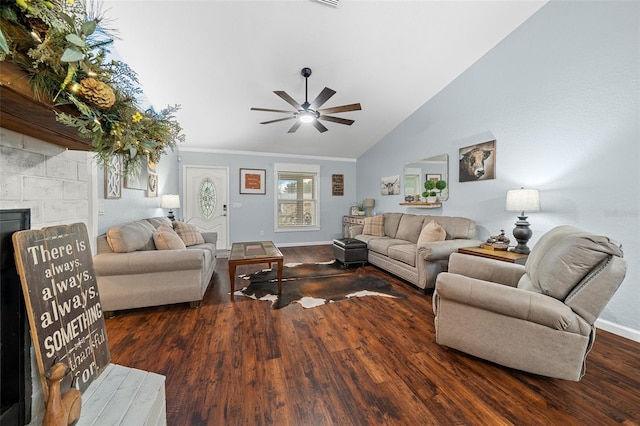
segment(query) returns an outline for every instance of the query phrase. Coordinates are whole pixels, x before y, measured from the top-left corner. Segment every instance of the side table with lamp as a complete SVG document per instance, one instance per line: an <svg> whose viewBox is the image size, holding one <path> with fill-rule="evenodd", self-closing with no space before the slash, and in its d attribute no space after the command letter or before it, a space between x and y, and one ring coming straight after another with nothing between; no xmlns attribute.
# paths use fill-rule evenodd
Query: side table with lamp
<svg viewBox="0 0 640 426"><path fill-rule="evenodd" d="M175 221L175 217L173 211L174 208L180 208L180 199L179 195L175 194L167 194L161 196L161 203L160 207L164 209L170 209L167 216L171 221Z"/></svg>

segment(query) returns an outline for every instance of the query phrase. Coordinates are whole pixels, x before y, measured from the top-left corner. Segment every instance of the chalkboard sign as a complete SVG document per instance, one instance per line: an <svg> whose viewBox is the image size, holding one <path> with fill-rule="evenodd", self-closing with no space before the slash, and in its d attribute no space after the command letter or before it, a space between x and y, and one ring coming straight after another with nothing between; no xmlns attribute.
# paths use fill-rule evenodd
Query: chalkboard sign
<svg viewBox="0 0 640 426"><path fill-rule="evenodd" d="M21 280L36 358L46 399L48 392L45 374L55 362L62 362L71 368L71 373L64 378L61 388L67 390L76 379L75 386L82 392L95 380L110 362L110 356L107 339L86 227L82 222L75 224L50 227L39 230L20 231L13 234L16 263Z"/></svg>

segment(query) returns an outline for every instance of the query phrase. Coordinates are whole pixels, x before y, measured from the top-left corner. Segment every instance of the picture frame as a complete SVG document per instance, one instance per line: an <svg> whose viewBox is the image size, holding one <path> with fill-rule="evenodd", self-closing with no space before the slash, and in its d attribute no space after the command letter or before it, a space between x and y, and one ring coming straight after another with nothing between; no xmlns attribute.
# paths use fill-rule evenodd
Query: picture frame
<svg viewBox="0 0 640 426"><path fill-rule="evenodd" d="M442 179L442 175L440 174L426 174L426 180L431 180L436 182Z"/></svg>
<svg viewBox="0 0 640 426"><path fill-rule="evenodd" d="M256 169L240 168L239 173L239 194L249 194L262 195L266 194L266 187L265 183L266 179L266 169Z"/></svg>
<svg viewBox="0 0 640 426"><path fill-rule="evenodd" d="M146 167L144 167L139 171L131 171L124 176L124 187L130 189L147 190L148 186L148 171Z"/></svg>
<svg viewBox="0 0 640 426"><path fill-rule="evenodd" d="M496 178L496 140L485 142L460 148L459 151L459 182L467 182L491 180Z"/></svg>
<svg viewBox="0 0 640 426"><path fill-rule="evenodd" d="M104 195L105 199L121 199L123 182L121 170L121 159L119 155L113 155L109 161L105 169L105 178Z"/></svg>
<svg viewBox="0 0 640 426"><path fill-rule="evenodd" d="M342 174L332 174L332 196L343 196L344 194L344 175Z"/></svg>
<svg viewBox="0 0 640 426"><path fill-rule="evenodd" d="M393 176L389 176L381 178L381 195L400 195L400 175L395 175Z"/></svg>
<svg viewBox="0 0 640 426"><path fill-rule="evenodd" d="M353 216L359 215L358 214L359 211L357 206L352 206L350 211L350 215Z"/></svg>
<svg viewBox="0 0 640 426"><path fill-rule="evenodd" d="M156 198L158 195L158 177L157 173L148 172L148 178L147 197L150 198Z"/></svg>

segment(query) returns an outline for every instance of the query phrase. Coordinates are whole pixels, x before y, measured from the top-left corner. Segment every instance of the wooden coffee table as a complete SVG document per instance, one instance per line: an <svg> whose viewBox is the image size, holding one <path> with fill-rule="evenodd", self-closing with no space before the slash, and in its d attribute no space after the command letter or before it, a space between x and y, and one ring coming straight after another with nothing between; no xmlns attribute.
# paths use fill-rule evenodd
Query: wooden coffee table
<svg viewBox="0 0 640 426"><path fill-rule="evenodd" d="M272 262L277 264L278 289L278 295L281 295L282 289L283 255L272 241L258 241L254 242L241 242L233 243L231 249L228 262L229 269L231 296L231 300L234 300L236 269L237 265L242 265L267 263L271 266Z"/></svg>

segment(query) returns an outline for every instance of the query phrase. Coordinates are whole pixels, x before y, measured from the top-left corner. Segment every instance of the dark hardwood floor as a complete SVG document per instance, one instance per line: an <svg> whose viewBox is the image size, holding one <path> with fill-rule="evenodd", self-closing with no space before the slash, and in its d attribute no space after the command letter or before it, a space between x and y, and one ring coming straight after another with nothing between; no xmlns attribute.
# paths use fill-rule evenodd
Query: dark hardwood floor
<svg viewBox="0 0 640 426"><path fill-rule="evenodd" d="M187 304L123 312L106 321L112 362L166 375L167 419L169 425L571 425L640 424L640 344L600 330L587 362L587 373L580 383L537 376L505 368L436 344L430 295L370 265L362 267L362 272L388 279L396 289L409 295L406 299L364 297L306 309L295 303L280 310L271 310L269 302L237 297L230 302L227 260L220 258L212 284L200 308L190 308ZM310 262L331 260L331 246L282 248L286 262ZM238 274L261 269L261 265L239 267Z"/></svg>

